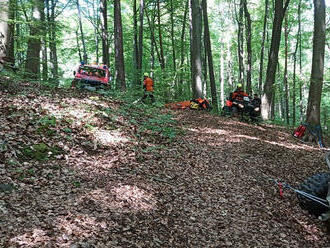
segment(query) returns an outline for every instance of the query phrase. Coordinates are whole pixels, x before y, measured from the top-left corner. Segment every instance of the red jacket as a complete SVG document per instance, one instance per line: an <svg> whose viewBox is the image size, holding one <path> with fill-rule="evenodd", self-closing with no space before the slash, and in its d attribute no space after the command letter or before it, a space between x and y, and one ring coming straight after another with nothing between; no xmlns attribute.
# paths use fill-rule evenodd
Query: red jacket
<svg viewBox="0 0 330 248"><path fill-rule="evenodd" d="M237 100L241 101L244 99L242 98L249 95L243 91L237 91L239 90L235 91L232 95L232 100Z"/></svg>
<svg viewBox="0 0 330 248"><path fill-rule="evenodd" d="M147 91L148 91L152 92L153 90L153 85L154 87L153 80L151 79L152 78L146 77L143 82L143 86L146 90Z"/></svg>

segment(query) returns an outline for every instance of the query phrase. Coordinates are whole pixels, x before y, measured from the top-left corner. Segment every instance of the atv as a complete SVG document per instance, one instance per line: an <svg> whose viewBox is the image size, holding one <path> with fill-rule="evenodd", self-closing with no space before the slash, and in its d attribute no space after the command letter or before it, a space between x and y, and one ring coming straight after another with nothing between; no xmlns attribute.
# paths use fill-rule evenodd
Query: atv
<svg viewBox="0 0 330 248"><path fill-rule="evenodd" d="M235 116L235 115L240 117L240 120L245 121L243 120L250 121L248 120L255 121L259 121L261 112L260 103L254 102L254 101L250 99L250 97L245 96L240 100L228 98L226 101L226 105L223 107L223 111L222 114L225 115Z"/></svg>
<svg viewBox="0 0 330 248"><path fill-rule="evenodd" d="M302 193L297 193L298 200L301 207L309 212L310 214L315 216L324 221L329 220L330 218L330 172L325 172L323 173L319 173L312 176L308 178L300 185L299 189ZM325 159L328 167L330 170L330 152L327 152Z"/></svg>
<svg viewBox="0 0 330 248"><path fill-rule="evenodd" d="M75 72L73 73L75 77L74 78L71 84L72 88L88 88L86 89L92 88L96 89L97 88L102 88L109 89L110 85L111 77L109 69L106 65L87 65L81 64Z"/></svg>

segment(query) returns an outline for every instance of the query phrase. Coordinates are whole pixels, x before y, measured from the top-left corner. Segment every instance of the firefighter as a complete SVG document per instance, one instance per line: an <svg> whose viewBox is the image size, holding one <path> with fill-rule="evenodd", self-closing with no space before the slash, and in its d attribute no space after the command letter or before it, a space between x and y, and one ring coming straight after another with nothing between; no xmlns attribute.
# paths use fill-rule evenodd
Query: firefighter
<svg viewBox="0 0 330 248"><path fill-rule="evenodd" d="M238 85L237 83L237 87L236 89L233 93L231 97L233 99L231 100L236 100L241 101L244 99L242 98L249 95L247 93L243 91L242 86L243 85L239 83Z"/></svg>
<svg viewBox="0 0 330 248"><path fill-rule="evenodd" d="M153 95L154 85L153 80L150 78L148 73L144 73L144 79L143 84L144 92L144 96L142 98L143 103L148 96L149 96L152 102L156 101L155 100Z"/></svg>

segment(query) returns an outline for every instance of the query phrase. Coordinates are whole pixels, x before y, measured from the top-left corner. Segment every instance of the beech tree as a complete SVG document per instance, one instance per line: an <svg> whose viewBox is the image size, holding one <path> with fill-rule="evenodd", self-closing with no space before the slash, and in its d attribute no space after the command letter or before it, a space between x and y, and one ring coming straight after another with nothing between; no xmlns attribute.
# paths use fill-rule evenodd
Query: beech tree
<svg viewBox="0 0 330 248"><path fill-rule="evenodd" d="M115 0L114 3L114 24L115 46L115 75L117 87L121 89L121 90L125 90L126 87L125 82L125 70L124 65L123 44L122 23L121 15L121 11L120 0Z"/></svg>
<svg viewBox="0 0 330 248"><path fill-rule="evenodd" d="M314 0L314 24L313 43L313 47L312 68L310 82L308 102L307 110L306 115L306 123L312 128L307 130L315 129L321 131L320 122L320 108L322 89L323 84L324 66L325 39L326 30L325 17L325 0ZM314 136L309 132L308 139Z"/></svg>
<svg viewBox="0 0 330 248"><path fill-rule="evenodd" d="M0 2L0 62L4 62L2 61L6 56L6 50L8 39L9 41L8 34L8 27L9 9L9 2L7 1L4 1Z"/></svg>
<svg viewBox="0 0 330 248"><path fill-rule="evenodd" d="M275 10L273 24L272 34L271 45L268 57L268 64L267 69L266 80L264 86L264 92L262 98L262 102L261 113L264 120L270 119L271 115L274 98L274 87L276 71L277 66L278 62L278 57L281 35L282 25L286 10L289 4L290 0L286 0L283 4L283 0L275 0Z"/></svg>
<svg viewBox="0 0 330 248"><path fill-rule="evenodd" d="M191 45L190 43L191 49L191 63L192 85L193 98L200 98L203 96L202 89L202 74L201 51L201 31L202 24L201 9L200 0L191 0Z"/></svg>

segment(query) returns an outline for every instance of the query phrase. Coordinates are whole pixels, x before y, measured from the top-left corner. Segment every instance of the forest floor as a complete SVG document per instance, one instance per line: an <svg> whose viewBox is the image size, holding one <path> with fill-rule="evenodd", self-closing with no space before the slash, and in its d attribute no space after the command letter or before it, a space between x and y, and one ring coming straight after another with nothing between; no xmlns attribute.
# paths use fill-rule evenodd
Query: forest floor
<svg viewBox="0 0 330 248"><path fill-rule="evenodd" d="M330 236L325 224L311 216L300 208L294 192L284 189L284 196L280 197L278 187L271 179L280 179L296 188L306 178L318 172L328 170L324 160L325 151L311 144L303 144L291 137L291 130L282 127L265 124L253 125L199 111L172 111L151 105L131 104L125 100L90 92L80 92L69 89L53 89L34 84L18 82L9 82L5 77L0 80L0 247L214 247L330 247Z"/></svg>

